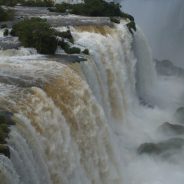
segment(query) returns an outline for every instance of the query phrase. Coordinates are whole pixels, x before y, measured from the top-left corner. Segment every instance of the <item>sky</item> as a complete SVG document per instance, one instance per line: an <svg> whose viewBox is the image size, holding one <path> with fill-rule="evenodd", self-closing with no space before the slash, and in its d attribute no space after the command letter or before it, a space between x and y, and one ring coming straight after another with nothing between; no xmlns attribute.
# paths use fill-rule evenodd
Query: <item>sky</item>
<svg viewBox="0 0 184 184"><path fill-rule="evenodd" d="M147 37L153 52L153 56L157 59L161 60L168 59L175 63L176 65L184 67L184 27L184 0L116 0L121 3L124 11L132 14L135 18L136 22L143 30Z"/></svg>

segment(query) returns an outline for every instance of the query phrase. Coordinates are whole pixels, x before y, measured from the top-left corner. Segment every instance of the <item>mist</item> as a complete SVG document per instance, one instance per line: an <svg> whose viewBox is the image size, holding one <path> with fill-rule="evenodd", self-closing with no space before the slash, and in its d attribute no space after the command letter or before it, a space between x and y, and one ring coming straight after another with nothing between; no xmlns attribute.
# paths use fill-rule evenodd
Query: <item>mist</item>
<svg viewBox="0 0 184 184"><path fill-rule="evenodd" d="M184 54L183 50L184 40L184 23L183 19L184 15L184 0L118 0L122 5L123 10L133 15L136 21L143 30L147 37L150 45L152 49L154 58L161 60L165 59L169 59L174 63L179 66L184 66L183 56Z"/></svg>

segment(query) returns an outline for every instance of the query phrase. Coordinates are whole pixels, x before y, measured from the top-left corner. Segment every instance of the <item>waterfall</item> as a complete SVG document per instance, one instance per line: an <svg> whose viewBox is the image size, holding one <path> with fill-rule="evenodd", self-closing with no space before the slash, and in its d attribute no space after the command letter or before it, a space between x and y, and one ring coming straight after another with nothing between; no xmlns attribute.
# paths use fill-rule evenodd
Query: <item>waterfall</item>
<svg viewBox="0 0 184 184"><path fill-rule="evenodd" d="M139 96L142 99L147 103L151 102L152 106L154 103L153 93L156 87L156 73L154 64L151 51L151 48L150 48L146 39L143 32L142 32L139 27L138 30L135 34L135 38L134 47L136 57L138 61L137 64L137 88Z"/></svg>
<svg viewBox="0 0 184 184"><path fill-rule="evenodd" d="M86 56L86 60L79 63L63 62L57 58L57 63L54 57L49 57L37 54L35 50L23 48L0 51L0 99L1 109L13 113L13 119L16 124L10 127L10 131L7 141L10 151L10 159L0 154L0 180L5 184L106 184L129 184L138 183L143 184L147 181L154 181L150 175L144 176L147 161L151 165L155 161L137 155L136 150L139 145L149 140L157 140L161 137L154 135L154 130L163 122L172 118L170 113L162 109L150 108L139 103L139 97L143 98L147 103L153 103L154 87L157 79L149 47L143 34L140 29L133 36L126 27L127 22L123 21L113 27L105 26L78 26L69 28L77 46L89 49L90 55ZM140 162L145 168L140 170Z"/></svg>
<svg viewBox="0 0 184 184"><path fill-rule="evenodd" d="M130 98L126 95L131 95L135 94L135 82L134 73L136 60L133 53L132 46L132 38L128 31L123 24L116 27L116 29L112 29L108 27L94 27L96 26L88 27L82 26L75 29L73 33L76 43L86 47L90 50L91 56L89 60L89 64L85 62L81 64L82 69L86 79L93 93L100 103L105 111L107 117L110 118L110 122L112 122L112 116L116 119L122 121L125 117L127 105L131 103Z"/></svg>
<svg viewBox="0 0 184 184"><path fill-rule="evenodd" d="M103 111L93 96L87 84L73 71L66 66L63 66L57 63L42 61L39 66L38 62L30 62L27 67L20 62L14 64L15 71L15 75L27 73L31 77L37 77L31 80L36 80L44 70L44 64L47 76L41 80L47 80L43 86L44 91L38 87L22 88L13 88L9 87L9 92L7 97L1 97L1 101L11 112L15 112L16 127L12 127L11 132L9 136L8 143L10 147L11 161L22 183L93 183L111 183L113 182L120 183L121 179L118 169L118 164L116 160L111 141L109 135L109 131ZM4 66L4 71L8 72L11 68L11 63L8 67ZM8 88L8 86L3 86L3 88ZM48 75L50 76L47 82ZM27 71L31 69L30 73ZM57 71L59 72L57 76Z"/></svg>
<svg viewBox="0 0 184 184"><path fill-rule="evenodd" d="M2 69L0 72L4 83L1 88L3 92L0 98L1 102L3 108L14 113L16 126L11 128L8 143L11 155L10 159L12 168L20 182L28 184L55 183L80 183L89 184L96 183L101 184L122 183L121 166L120 160L121 154L114 148L117 146L112 138L114 131L119 131L113 123L117 122L117 127L122 126L122 121L126 121L126 112L131 100L128 96L135 93L135 82L134 73L136 60L133 53L132 46L132 36L123 24L115 28L105 27L77 27L72 29L76 44L78 44L89 49L91 54L86 62L65 65L51 61L46 61L42 56L38 55L31 50L23 49L2 51L0 64ZM117 43L112 46L112 42Z"/></svg>

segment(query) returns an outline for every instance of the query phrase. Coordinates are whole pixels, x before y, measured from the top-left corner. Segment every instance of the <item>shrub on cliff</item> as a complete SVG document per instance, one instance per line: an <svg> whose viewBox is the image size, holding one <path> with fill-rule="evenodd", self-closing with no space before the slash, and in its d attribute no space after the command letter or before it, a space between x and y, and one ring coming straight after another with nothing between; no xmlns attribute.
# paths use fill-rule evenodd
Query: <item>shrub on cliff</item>
<svg viewBox="0 0 184 184"><path fill-rule="evenodd" d="M66 53L71 54L77 54L81 53L81 52L80 48L74 47L72 45L74 42L74 40L70 31L70 30L65 31L61 32L55 30L51 28L49 24L44 20L39 18L30 18L32 19L27 19L20 22L14 25L12 29L11 34L13 36L18 36L21 42L24 47L32 47L36 49L39 53L44 54L54 54L57 48L57 46L60 46Z"/></svg>
<svg viewBox="0 0 184 184"><path fill-rule="evenodd" d="M56 36L61 37L68 40L69 42L74 43L74 40L70 30L68 30L66 31L61 32L57 31L55 33Z"/></svg>
<svg viewBox="0 0 184 184"><path fill-rule="evenodd" d="M5 9L1 7L0 8L0 21L6 21L13 20L14 16L14 11L13 10Z"/></svg>
<svg viewBox="0 0 184 184"><path fill-rule="evenodd" d="M70 13L78 15L89 16L95 16L106 17L110 17L111 22L118 23L120 23L120 19L119 21L118 17L121 17L125 19L129 19L131 23L131 24L128 25L128 27L131 33L133 33L132 29L135 30L136 30L134 19L134 18L132 15L125 13L121 11L121 5L118 3L111 2L107 2L103 0L84 0L84 3L74 4L63 3L61 4L56 4L55 8L51 8L50 11L54 11L62 13Z"/></svg>
<svg viewBox="0 0 184 184"><path fill-rule="evenodd" d="M82 52L83 54L88 55L90 54L88 49L84 49Z"/></svg>
<svg viewBox="0 0 184 184"><path fill-rule="evenodd" d="M64 39L59 41L58 42L58 46L59 46L68 54L80 54L81 53L81 49L77 47L70 46L70 44L66 41Z"/></svg>
<svg viewBox="0 0 184 184"><path fill-rule="evenodd" d="M4 144L0 144L0 154L2 154L9 158L10 158L10 151L8 146Z"/></svg>
<svg viewBox="0 0 184 184"><path fill-rule="evenodd" d="M27 19L20 22L14 25L12 30L11 33L14 36L18 36L23 46L27 47L31 47L36 48L39 53L44 54L54 54L57 47L57 41L55 36L55 32L45 20L38 18L30 18L32 19Z"/></svg>

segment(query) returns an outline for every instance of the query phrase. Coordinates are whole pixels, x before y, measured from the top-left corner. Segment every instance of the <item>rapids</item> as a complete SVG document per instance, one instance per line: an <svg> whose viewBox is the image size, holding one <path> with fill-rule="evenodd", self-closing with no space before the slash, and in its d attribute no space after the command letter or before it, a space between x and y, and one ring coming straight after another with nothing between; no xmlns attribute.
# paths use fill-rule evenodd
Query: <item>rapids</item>
<svg viewBox="0 0 184 184"><path fill-rule="evenodd" d="M137 148L145 142L157 142L168 138L157 132L157 128L166 121L176 121L174 114L177 108L183 105L181 101L184 89L180 78L157 76L150 49L144 35L140 29L132 37L126 26L127 22L123 21L113 28L108 26L76 26L70 28L77 46L88 48L90 52L85 61L78 63L56 62L53 58L37 54L35 50L23 48L0 51L0 99L1 109L13 112L16 125L12 127L7 142L10 149L10 159L0 154L0 180L2 184L113 184L183 184L184 180L183 169L184 164L181 160L183 153L182 149L179 153L173 153L172 160L146 155L138 155ZM177 91L172 88L177 87Z"/></svg>

